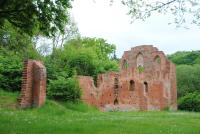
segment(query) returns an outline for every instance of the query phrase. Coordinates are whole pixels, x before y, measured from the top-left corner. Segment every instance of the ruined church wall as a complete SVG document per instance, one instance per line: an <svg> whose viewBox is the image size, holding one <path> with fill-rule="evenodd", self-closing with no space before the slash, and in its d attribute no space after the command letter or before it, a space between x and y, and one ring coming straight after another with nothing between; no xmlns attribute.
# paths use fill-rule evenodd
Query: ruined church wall
<svg viewBox="0 0 200 134"><path fill-rule="evenodd" d="M86 83L93 83L91 80L88 82L85 81L83 86L85 94L95 91L96 96L95 101L97 107L101 108L109 106L114 106L117 98L117 107L121 107L123 110L125 105L126 106L130 107L135 110L161 110L167 108L173 110L177 110L176 76L176 69L174 64L168 60L162 51L158 51L158 49L150 45L142 45L144 46L139 46L131 49L130 51L126 51L122 57L120 64L121 69L119 73L111 72L106 73L98 75L97 87L89 87ZM117 89L116 91L115 80L117 77L118 83ZM131 83L134 84L134 89L130 90ZM139 66L144 68L142 71L138 69ZM146 91L146 85L147 85L149 91ZM85 102L90 103L92 99ZM117 95L115 94L117 90Z"/></svg>

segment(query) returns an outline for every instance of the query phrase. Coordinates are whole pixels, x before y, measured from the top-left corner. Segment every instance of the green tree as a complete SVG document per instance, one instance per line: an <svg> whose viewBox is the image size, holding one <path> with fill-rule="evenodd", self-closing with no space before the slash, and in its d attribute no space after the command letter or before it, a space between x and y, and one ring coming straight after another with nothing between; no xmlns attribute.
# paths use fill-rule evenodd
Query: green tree
<svg viewBox="0 0 200 134"><path fill-rule="evenodd" d="M5 21L9 21L12 25L16 27L21 31L30 35L41 34L49 36L54 36L57 31L64 32L64 27L67 21L67 9L71 7L70 2L71 4L71 0L1 0L0 3L0 28L4 25Z"/></svg>
<svg viewBox="0 0 200 134"><path fill-rule="evenodd" d="M185 65L183 64L190 65L199 64L200 62L200 51L179 51L181 52L177 52L173 54L168 56L169 59L177 65Z"/></svg>
<svg viewBox="0 0 200 134"><path fill-rule="evenodd" d="M21 57L14 52L12 51L7 51L9 50L2 47L0 47L0 89L3 89L9 91L19 91L21 86L22 69L23 67Z"/></svg>
<svg viewBox="0 0 200 134"><path fill-rule="evenodd" d="M15 27L8 22L6 22L2 28L0 30L0 47L6 49L10 52L11 51L17 55L21 57L22 60L25 59L31 58L36 59L41 59L41 57L39 53L37 51L34 43L31 37L25 33L19 33L16 29L16 27Z"/></svg>
<svg viewBox="0 0 200 134"><path fill-rule="evenodd" d="M200 65L192 65L194 66L188 65L180 65L178 66L177 67L177 81L178 93L178 97L182 97L188 94L189 93L200 92Z"/></svg>
<svg viewBox="0 0 200 134"><path fill-rule="evenodd" d="M99 73L103 73L107 71L117 71L118 69L118 64L116 60L111 60L113 59L112 56L113 56L116 49L115 45L107 43L106 40L102 39L92 38L77 38L79 39L68 41L70 42L66 43L64 48L63 53L65 53L63 58L62 61L66 61L68 65L72 65L71 67L79 66L79 68L77 72L80 75L84 75L95 76Z"/></svg>
<svg viewBox="0 0 200 134"><path fill-rule="evenodd" d="M7 20L4 25L0 30L0 88L11 91L19 91L21 87L21 80L22 76L23 64L24 59L29 59L27 58L36 59L40 59L42 58L39 53L38 53L30 36L25 33L19 33L13 25L11 25Z"/></svg>
<svg viewBox="0 0 200 134"><path fill-rule="evenodd" d="M80 47L88 48L92 48L96 53L99 59L110 59L114 57L115 56L116 46L114 44L106 43L108 42L104 39L100 38L96 38L82 37L83 38L78 38L70 41L66 43L69 44L71 44L75 46L77 48L82 48Z"/></svg>
<svg viewBox="0 0 200 134"><path fill-rule="evenodd" d="M180 110L191 111L200 112L200 94L198 93L189 93L183 97L179 99L178 103L178 107Z"/></svg>
<svg viewBox="0 0 200 134"><path fill-rule="evenodd" d="M104 39L92 38L78 38L67 42L64 46L64 48L60 48L56 50L54 54L55 60L56 60L60 59L60 63L59 61L60 66L69 68L69 69L77 71L77 75L81 75L92 76L94 79L96 85L96 83L97 75L100 73L104 73L108 71L118 71L118 61L114 60L113 59L111 55L114 55L115 49L115 45L107 43Z"/></svg>
<svg viewBox="0 0 200 134"><path fill-rule="evenodd" d="M74 39L69 41L65 44L63 48L56 48L54 53L52 55L46 56L45 61L45 67L46 65L48 76L47 74L48 80L48 88L47 92L50 97L56 99L57 97L62 99L63 100L70 97L69 96L69 95L73 96L77 96L79 95L75 93L79 93L76 82L78 81L71 80L72 77L72 79L76 78L76 75L82 75L91 76L95 78L96 81L97 76L99 73L103 73L107 71L116 71L118 70L118 66L117 61L111 59L110 56L115 50L115 46L110 44L106 43L105 39L103 43L102 40L100 46L98 41L103 39L89 38L77 38L79 39ZM70 87L66 86L68 81L70 84L71 82ZM72 88L74 88L77 90L72 90ZM60 95L63 97L58 97ZM112 51L110 50L112 47Z"/></svg>

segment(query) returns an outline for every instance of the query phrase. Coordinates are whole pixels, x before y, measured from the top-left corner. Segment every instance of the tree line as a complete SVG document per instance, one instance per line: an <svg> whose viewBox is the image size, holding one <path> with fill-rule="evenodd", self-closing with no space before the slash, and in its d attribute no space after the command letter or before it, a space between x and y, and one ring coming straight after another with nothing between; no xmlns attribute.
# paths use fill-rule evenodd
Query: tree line
<svg viewBox="0 0 200 134"><path fill-rule="evenodd" d="M173 54L168 56L169 59L176 64L177 79L178 99L178 105L179 109L183 110L196 111L200 111L200 51L184 51L180 52L177 52Z"/></svg>

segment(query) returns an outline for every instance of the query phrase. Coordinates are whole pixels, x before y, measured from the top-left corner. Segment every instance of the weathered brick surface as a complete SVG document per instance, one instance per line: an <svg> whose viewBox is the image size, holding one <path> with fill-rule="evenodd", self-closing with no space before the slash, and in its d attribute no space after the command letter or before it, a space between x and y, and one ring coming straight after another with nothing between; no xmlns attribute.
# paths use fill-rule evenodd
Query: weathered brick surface
<svg viewBox="0 0 200 134"><path fill-rule="evenodd" d="M112 110L116 109L125 110L162 110L168 108L171 110L177 110L177 102L176 79L176 69L174 64L167 59L163 52L154 47L150 45L145 45L139 46L133 48L129 51L124 52L124 54L121 59L120 66L120 73L110 72L103 74L98 75L97 86L95 88L92 77L84 76L79 76L79 82L83 92L82 100L91 105L97 106L100 110Z"/></svg>
<svg viewBox="0 0 200 134"><path fill-rule="evenodd" d="M46 96L46 70L45 68L40 61L30 60L28 60L24 62L23 78L22 82L22 86L20 98L18 99L19 103L19 105L21 108L25 108L35 106L33 107L38 107L42 106L45 102Z"/></svg>

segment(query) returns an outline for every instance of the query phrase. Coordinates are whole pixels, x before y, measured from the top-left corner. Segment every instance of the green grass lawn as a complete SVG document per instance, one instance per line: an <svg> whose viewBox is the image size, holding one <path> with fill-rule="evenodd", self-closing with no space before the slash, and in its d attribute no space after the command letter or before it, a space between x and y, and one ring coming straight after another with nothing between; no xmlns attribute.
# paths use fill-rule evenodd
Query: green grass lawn
<svg viewBox="0 0 200 134"><path fill-rule="evenodd" d="M88 106L83 104L61 104L57 102L53 101L47 101L46 105L41 108L21 110L15 108L16 103L16 99L19 94L9 93L0 90L0 134L61 134L69 134L73 133L80 134L160 134L200 134L200 113L178 112L100 112L94 108Z"/></svg>

